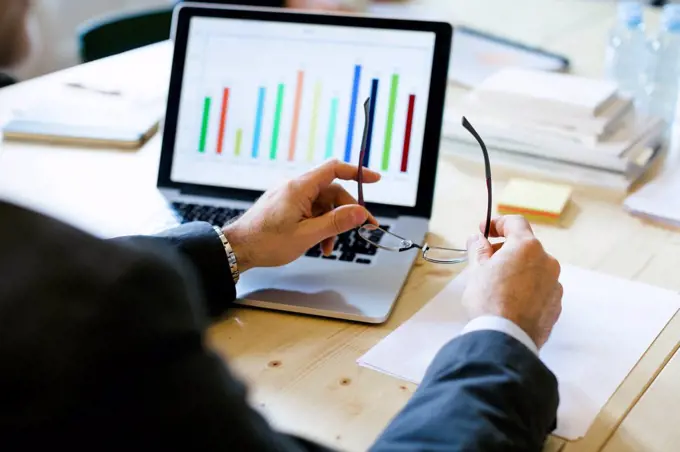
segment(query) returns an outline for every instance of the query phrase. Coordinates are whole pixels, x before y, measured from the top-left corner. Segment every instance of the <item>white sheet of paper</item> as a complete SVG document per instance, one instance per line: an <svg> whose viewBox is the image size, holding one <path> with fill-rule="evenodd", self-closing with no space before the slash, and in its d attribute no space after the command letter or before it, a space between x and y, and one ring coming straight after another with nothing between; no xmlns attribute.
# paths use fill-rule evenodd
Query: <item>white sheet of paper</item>
<svg viewBox="0 0 680 452"><path fill-rule="evenodd" d="M564 265L560 279L564 287L563 311L550 339L541 351L541 358L556 375L559 383L560 402L556 435L572 440L583 437L604 405L680 307L680 295L671 291L570 266ZM460 333L468 319L461 305L461 299L467 278L464 272L417 313L359 359L359 364L414 383L420 383L429 365L441 347Z"/></svg>
<svg viewBox="0 0 680 452"><path fill-rule="evenodd" d="M680 191L680 165L676 165L671 168L630 196L625 200L624 205L629 211L638 215L657 221L671 225L680 226L680 197L677 196Z"/></svg>

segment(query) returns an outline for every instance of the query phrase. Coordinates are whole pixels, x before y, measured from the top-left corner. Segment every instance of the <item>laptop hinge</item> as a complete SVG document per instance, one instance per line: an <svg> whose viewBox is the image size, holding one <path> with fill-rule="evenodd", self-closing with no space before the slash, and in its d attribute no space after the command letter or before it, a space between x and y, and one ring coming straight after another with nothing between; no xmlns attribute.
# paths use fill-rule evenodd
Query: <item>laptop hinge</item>
<svg viewBox="0 0 680 452"><path fill-rule="evenodd" d="M377 217L394 218L398 218L400 215L399 209L394 207L381 205L370 205L370 203L367 207L372 214Z"/></svg>
<svg viewBox="0 0 680 452"><path fill-rule="evenodd" d="M195 186L183 186L180 190L181 195L188 195L222 199L227 199L241 201L254 202L262 194L258 192L246 190Z"/></svg>
<svg viewBox="0 0 680 452"><path fill-rule="evenodd" d="M180 189L180 194L187 195L216 198L221 199L230 199L240 201L247 201L254 202L259 197L259 193L242 190L230 189L223 191L216 191L213 187L186 186ZM374 205L369 203L367 206L369 210L374 216L388 218L398 218L400 214L399 208L391 206L379 205Z"/></svg>

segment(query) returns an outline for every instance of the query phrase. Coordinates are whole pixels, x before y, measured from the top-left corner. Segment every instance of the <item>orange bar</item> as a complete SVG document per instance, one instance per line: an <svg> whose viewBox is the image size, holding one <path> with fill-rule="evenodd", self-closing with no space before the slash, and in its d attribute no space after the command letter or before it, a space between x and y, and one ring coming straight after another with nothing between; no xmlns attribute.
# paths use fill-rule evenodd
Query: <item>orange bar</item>
<svg viewBox="0 0 680 452"><path fill-rule="evenodd" d="M304 71L298 71L295 98L294 109L290 139L288 159L290 161L294 160L298 129L303 87L304 77Z"/></svg>
<svg viewBox="0 0 680 452"><path fill-rule="evenodd" d="M219 132L218 137L217 150L217 154L222 154L224 138L226 123L228 104L229 94L229 88L225 88L224 90L222 103L221 110Z"/></svg>

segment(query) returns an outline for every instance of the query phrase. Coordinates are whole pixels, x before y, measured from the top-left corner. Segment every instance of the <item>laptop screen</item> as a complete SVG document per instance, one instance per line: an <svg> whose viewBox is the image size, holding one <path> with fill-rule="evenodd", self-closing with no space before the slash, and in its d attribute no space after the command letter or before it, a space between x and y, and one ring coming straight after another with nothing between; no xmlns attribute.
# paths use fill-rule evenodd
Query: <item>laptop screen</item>
<svg viewBox="0 0 680 452"><path fill-rule="evenodd" d="M383 174L380 183L365 187L365 201L397 206L412 207L416 205L429 92L436 36L434 32L204 17L193 17L190 22L173 160L170 177L173 182L262 191L297 176L331 157L357 165L364 126L364 102L370 96L374 105L372 126L367 139L368 167ZM356 182L342 183L356 196Z"/></svg>

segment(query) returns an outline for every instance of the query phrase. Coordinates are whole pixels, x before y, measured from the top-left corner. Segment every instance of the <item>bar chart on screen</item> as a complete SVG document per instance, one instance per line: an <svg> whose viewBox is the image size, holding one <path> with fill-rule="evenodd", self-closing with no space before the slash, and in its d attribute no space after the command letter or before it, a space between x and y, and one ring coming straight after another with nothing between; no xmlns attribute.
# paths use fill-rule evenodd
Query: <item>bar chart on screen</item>
<svg viewBox="0 0 680 452"><path fill-rule="evenodd" d="M244 187L251 187L254 173L266 179L263 183L293 177L333 157L357 165L364 125L369 124L364 165L383 174L383 179L394 183L383 190L394 196L395 187L400 186L410 199L417 185L424 133L432 60L432 38L426 32L420 41L403 31L374 35L382 30L345 29L337 27L309 26L289 28L290 24L259 24L259 31L235 21L235 26L215 28L209 23L189 39L178 125L176 157L184 162L185 180L190 172L216 183L228 173L230 184L241 182ZM368 119L364 113L363 103L370 98Z"/></svg>
<svg viewBox="0 0 680 452"><path fill-rule="evenodd" d="M305 100L307 104L303 106L303 97L305 75L304 71L297 71L297 80L291 93L294 97L293 110L289 112L291 120L288 144L280 142L284 98L286 93L286 85L277 84L275 91L274 113L271 140L266 157L274 162L283 158L290 162L300 161L312 163L334 157L340 158L349 163L357 163L353 158L354 139L364 120L359 112L360 99L354 95L346 102L355 109L349 113L348 121L339 132L345 136L345 145L336 150L336 138L338 134L337 113L341 100L335 95L325 99L328 118L320 125L323 84L321 80L316 81ZM243 128L236 124L238 120L234 119L227 124L231 87L222 88L222 92L208 93L204 98L199 112L201 128L197 143L197 152L204 153L212 151L207 145L209 133L213 133L216 143L214 151L218 156L230 151L236 158L259 159L261 155L261 134L267 87L257 86L256 114L251 121L241 121L250 126L252 150L249 155L241 155L240 147L243 137ZM387 103L384 140L377 150L381 155L374 164L370 165L371 150L375 144L373 134L373 127L369 127L365 165L384 172L393 171L407 172L412 137L413 119L416 106L416 93L405 93L398 100L400 75L395 73L391 75ZM377 107L379 79L371 79L370 124L374 124ZM396 107L406 108L404 123L395 126ZM308 124L299 124L302 108L309 108ZM233 147L224 143L228 129L234 133ZM391 169L391 153L399 151L400 161ZM355 74L360 74L361 66L355 65ZM399 135L399 141L393 139L395 135ZM395 129L399 129L404 132L400 134ZM215 104L217 98L220 103Z"/></svg>

